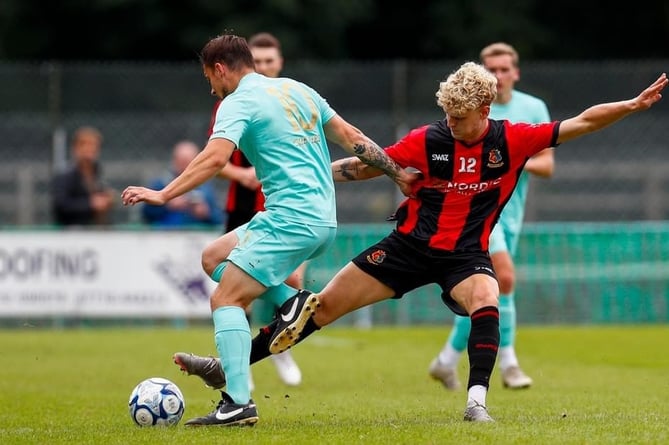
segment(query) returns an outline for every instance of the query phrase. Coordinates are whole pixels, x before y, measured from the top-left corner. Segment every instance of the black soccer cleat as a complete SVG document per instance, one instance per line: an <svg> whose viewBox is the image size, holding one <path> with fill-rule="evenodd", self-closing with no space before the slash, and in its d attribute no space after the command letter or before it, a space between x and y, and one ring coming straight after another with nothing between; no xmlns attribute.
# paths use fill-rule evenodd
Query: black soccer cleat
<svg viewBox="0 0 669 445"><path fill-rule="evenodd" d="M204 381L205 385L214 389L220 389L226 386L226 381L224 373L221 366L220 360L214 357L203 357L190 353L178 352L173 355L174 363L178 365L180 369L190 375L195 375L199 377Z"/></svg>
<svg viewBox="0 0 669 445"><path fill-rule="evenodd" d="M318 297L307 290L301 289L297 294L286 301L277 311L275 320L276 326L270 339L269 351L273 354L278 354L285 351L297 343L306 323L320 304Z"/></svg>
<svg viewBox="0 0 669 445"><path fill-rule="evenodd" d="M254 426L259 419L256 406L252 399L246 404L236 404L229 395L223 391L221 391L222 398L219 402L215 410L206 416L191 419L186 422L184 426Z"/></svg>

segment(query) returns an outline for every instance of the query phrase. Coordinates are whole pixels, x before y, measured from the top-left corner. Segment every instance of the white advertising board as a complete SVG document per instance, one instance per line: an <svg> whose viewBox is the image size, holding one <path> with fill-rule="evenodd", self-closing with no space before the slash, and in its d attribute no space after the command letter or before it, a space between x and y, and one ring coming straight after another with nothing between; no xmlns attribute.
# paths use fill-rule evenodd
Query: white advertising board
<svg viewBox="0 0 669 445"><path fill-rule="evenodd" d="M38 317L172 317L210 318L209 297L216 284L201 269L201 250L218 235L202 232L129 232L95 231L29 232L0 232L0 318L23 316Z"/></svg>

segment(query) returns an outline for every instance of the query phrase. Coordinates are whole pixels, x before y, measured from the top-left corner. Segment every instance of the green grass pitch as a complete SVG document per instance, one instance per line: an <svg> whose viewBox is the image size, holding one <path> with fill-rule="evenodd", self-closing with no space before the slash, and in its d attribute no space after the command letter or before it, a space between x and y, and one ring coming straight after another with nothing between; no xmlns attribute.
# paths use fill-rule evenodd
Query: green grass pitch
<svg viewBox="0 0 669 445"><path fill-rule="evenodd" d="M253 394L261 419L254 428L184 428L183 420L211 412L219 394L203 386L198 378L184 376L172 362L171 353L182 350L205 354L216 353L210 327L97 328L56 330L30 328L0 330L0 345L3 361L0 371L0 444L380 444L669 444L669 325L640 326L520 327L516 344L523 368L536 382L531 389L515 391L503 389L497 369L493 374L487 403L495 424L475 424L462 421L466 391L449 392L427 375L427 367L447 337L449 327L376 327L368 331L336 326L319 331L292 351L303 371L303 384L296 388L283 387L269 360L253 365L256 388ZM186 412L180 425L168 428L141 428L134 425L126 409L130 391L141 380L154 375L171 379L181 388L186 399ZM467 361L465 356L459 369L462 381L466 377Z"/></svg>

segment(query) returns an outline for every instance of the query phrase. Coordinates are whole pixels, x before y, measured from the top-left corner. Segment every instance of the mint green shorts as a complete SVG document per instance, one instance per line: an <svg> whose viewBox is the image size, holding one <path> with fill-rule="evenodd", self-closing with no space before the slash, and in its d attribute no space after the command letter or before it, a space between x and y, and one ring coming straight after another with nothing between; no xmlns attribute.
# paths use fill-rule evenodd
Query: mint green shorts
<svg viewBox="0 0 669 445"><path fill-rule="evenodd" d="M304 222L295 222L282 220L273 213L263 211L255 214L250 221L234 230L240 240L230 253L227 260L233 263L266 287L276 286L282 283L300 264L309 259L314 258L324 253L334 241L336 234L336 227L309 225Z"/></svg>
<svg viewBox="0 0 669 445"><path fill-rule="evenodd" d="M507 252L513 257L516 252L520 234L516 231L511 230L503 225L501 220L494 228L489 239L489 253L492 254L503 251Z"/></svg>

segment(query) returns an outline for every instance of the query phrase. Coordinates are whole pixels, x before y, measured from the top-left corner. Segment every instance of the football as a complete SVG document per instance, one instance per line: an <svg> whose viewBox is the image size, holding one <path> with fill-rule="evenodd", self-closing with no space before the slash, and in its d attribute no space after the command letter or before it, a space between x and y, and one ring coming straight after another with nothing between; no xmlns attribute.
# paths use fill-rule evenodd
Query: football
<svg viewBox="0 0 669 445"><path fill-rule="evenodd" d="M140 426L165 426L176 425L182 418L185 408L185 400L179 388L174 383L167 379L158 377L153 377L144 380L137 384L131 393L128 404L130 416L135 423Z"/></svg>

